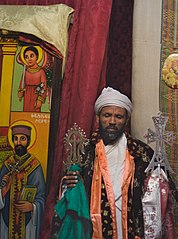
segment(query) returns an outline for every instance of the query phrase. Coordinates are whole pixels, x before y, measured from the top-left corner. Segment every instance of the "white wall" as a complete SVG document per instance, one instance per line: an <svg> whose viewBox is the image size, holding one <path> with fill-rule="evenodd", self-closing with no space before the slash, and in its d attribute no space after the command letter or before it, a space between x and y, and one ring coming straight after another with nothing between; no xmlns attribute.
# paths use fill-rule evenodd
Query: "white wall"
<svg viewBox="0 0 178 239"><path fill-rule="evenodd" d="M133 111L131 121L132 135L146 142L144 135L149 127L155 131L154 125L152 120L152 116L156 116L159 111L159 82L160 72L161 34L161 22L162 0L134 0L134 10L133 33L133 48L132 89L132 93Z"/></svg>

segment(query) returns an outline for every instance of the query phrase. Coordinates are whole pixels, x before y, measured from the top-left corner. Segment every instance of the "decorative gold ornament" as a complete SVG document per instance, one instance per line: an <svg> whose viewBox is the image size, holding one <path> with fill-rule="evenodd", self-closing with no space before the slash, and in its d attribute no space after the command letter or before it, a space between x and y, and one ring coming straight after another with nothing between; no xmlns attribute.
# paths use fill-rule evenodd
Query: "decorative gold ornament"
<svg viewBox="0 0 178 239"><path fill-rule="evenodd" d="M166 85L173 89L178 89L178 54L176 53L169 55L165 61L163 65L162 72L162 78L164 82L165 80Z"/></svg>

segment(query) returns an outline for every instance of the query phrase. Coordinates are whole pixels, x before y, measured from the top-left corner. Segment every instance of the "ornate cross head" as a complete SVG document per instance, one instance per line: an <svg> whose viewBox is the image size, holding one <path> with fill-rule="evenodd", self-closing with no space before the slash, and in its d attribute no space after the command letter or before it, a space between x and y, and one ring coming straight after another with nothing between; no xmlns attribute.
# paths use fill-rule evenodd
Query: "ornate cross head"
<svg viewBox="0 0 178 239"><path fill-rule="evenodd" d="M167 170L173 172L169 164L166 153L165 147L165 143L169 144L167 145L172 145L174 140L174 136L172 131L168 132L165 132L165 128L168 120L168 117L162 115L159 111L158 116L156 116L152 117L155 127L155 133L153 130L149 129L147 131L145 138L147 138L147 142L148 144L154 142L156 143L154 154L151 160L149 165L145 171L146 172L151 171L149 170L154 170L158 165L164 168L165 173L167 173Z"/></svg>
<svg viewBox="0 0 178 239"><path fill-rule="evenodd" d="M72 165L77 164L80 166L84 166L85 164L82 159L83 159L84 153L84 149L87 144L89 140L87 139L84 131L75 123L74 122L74 126L72 128L68 130L64 138L64 144L67 157L66 161L64 163L66 169L69 169Z"/></svg>

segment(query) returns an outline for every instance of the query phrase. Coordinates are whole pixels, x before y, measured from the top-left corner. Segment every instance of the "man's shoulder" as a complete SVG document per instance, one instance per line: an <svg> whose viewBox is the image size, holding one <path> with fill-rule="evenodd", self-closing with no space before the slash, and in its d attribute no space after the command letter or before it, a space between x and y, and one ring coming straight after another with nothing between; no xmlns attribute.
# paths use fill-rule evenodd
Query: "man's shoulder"
<svg viewBox="0 0 178 239"><path fill-rule="evenodd" d="M41 164L37 157L32 154L31 154L28 160L29 163L35 166L37 166L41 165Z"/></svg>
<svg viewBox="0 0 178 239"><path fill-rule="evenodd" d="M150 161L153 155L154 151L149 145L142 141L136 138L135 138L129 134L127 133L126 132L127 143L128 149L130 153L133 157L137 157L141 158L145 161Z"/></svg>

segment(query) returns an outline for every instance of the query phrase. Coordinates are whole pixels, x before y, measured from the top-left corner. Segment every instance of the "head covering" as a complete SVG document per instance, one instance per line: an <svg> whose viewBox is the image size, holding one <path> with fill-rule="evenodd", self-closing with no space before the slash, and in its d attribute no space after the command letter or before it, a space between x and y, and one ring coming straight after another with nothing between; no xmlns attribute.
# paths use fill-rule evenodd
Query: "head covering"
<svg viewBox="0 0 178 239"><path fill-rule="evenodd" d="M11 126L12 134L12 135L19 134L23 134L29 136L31 135L31 127L24 125L16 125L12 127Z"/></svg>
<svg viewBox="0 0 178 239"><path fill-rule="evenodd" d="M95 103L95 113L98 115L103 107L108 106L117 106L123 108L125 108L127 110L129 117L132 111L132 104L129 98L125 95L114 89L110 87L108 87L103 89L100 95L97 99Z"/></svg>

